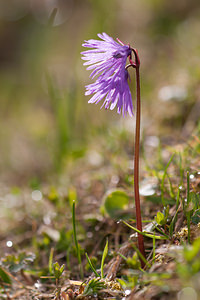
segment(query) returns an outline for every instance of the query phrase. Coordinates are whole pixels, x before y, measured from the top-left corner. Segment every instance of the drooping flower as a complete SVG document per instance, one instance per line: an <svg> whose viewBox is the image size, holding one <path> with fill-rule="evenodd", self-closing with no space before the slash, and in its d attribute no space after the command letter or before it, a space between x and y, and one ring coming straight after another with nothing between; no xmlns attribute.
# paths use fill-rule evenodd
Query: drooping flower
<svg viewBox="0 0 200 300"><path fill-rule="evenodd" d="M98 103L104 99L102 107L109 108L113 110L117 104L117 112L120 113L122 112L123 116L128 112L130 116L133 116L133 109L131 93L129 88L128 81L128 71L125 69L127 57L131 55L131 51L130 46L126 45L122 45L117 42L111 37L106 34L107 33L98 34L98 37L103 40L94 40L92 39L84 42L83 46L89 48L94 48L80 53L83 55L82 59L87 61L83 65L89 65L86 70L93 70L89 77L93 78L98 75L98 77L95 82L86 86L86 90L85 95L93 95L88 102L91 103Z"/></svg>

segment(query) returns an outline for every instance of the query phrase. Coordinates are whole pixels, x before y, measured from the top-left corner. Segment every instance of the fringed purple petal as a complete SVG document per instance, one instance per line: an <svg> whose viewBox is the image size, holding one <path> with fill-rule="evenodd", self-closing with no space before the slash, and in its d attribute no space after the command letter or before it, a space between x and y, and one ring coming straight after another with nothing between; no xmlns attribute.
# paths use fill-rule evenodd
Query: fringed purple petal
<svg viewBox="0 0 200 300"><path fill-rule="evenodd" d="M92 49L81 52L84 63L87 67L87 70L92 70L90 77L93 78L98 75L98 77L95 82L86 86L86 90L85 95L93 95L88 102L97 104L105 98L105 99L101 107L110 108L112 111L117 105L117 112L122 114L124 116L128 114L133 117L133 108L131 94L128 84L128 73L125 67L127 58L131 53L130 47L127 45L122 45L117 42L111 37L106 34L107 33L102 33L97 36L102 40L97 40L91 39L83 42L83 47L90 48L94 48Z"/></svg>

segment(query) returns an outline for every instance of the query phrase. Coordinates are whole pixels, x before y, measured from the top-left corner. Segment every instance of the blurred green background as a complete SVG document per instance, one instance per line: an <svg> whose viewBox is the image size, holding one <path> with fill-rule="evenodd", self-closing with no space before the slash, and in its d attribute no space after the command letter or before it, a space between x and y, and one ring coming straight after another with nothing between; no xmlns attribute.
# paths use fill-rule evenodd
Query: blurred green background
<svg viewBox="0 0 200 300"><path fill-rule="evenodd" d="M84 39L96 38L98 32L105 32L114 38L118 37L124 42L138 49L141 61L142 115L142 132L143 140L146 145L157 142L157 138L166 144L181 143L186 141L198 125L200 106L200 0L180 0L174 1L158 0L30 0L0 0L0 146L0 181L9 185L35 184L50 181L58 174L65 172L75 159L87 154L89 148L96 143L96 150L103 152L103 149L98 149L98 140L104 138L108 141L112 139L119 143L121 138L127 139L131 147L133 143L134 118L123 118L114 111L100 110L100 105L87 105L88 98L84 94L84 86L90 82L89 73L83 66L80 53ZM131 88L134 100L135 85L134 74L131 72Z"/></svg>

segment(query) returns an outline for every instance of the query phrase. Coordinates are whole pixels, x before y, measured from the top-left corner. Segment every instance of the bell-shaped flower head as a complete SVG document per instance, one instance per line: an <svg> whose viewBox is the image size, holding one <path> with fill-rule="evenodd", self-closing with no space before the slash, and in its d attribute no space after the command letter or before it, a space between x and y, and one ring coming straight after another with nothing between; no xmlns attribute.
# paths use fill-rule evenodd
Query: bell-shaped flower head
<svg viewBox="0 0 200 300"><path fill-rule="evenodd" d="M92 70L90 77L93 78L98 75L98 77L95 82L86 86L86 90L85 95L93 95L88 102L91 103L98 103L104 99L102 107L113 109L117 106L117 113L122 113L124 117L128 112L130 116L133 116L133 109L131 93L129 88L128 81L128 72L125 67L127 58L131 55L131 50L129 45L123 45L117 42L112 38L105 33L99 34L97 36L103 40L94 40L92 39L84 42L83 46L89 48L93 48L93 49L82 52L82 59L86 61L83 65L88 65L87 70Z"/></svg>

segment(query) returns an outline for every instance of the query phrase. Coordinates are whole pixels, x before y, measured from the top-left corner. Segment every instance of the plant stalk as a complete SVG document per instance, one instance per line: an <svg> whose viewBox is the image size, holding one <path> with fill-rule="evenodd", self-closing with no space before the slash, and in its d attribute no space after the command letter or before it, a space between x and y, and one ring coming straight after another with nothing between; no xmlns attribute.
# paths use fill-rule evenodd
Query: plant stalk
<svg viewBox="0 0 200 300"><path fill-rule="evenodd" d="M139 164L140 132L141 108L140 86L140 79L139 66L140 66L138 57L137 52L136 53L134 50L136 66L135 64L136 74L136 92L137 96L136 107L136 118L135 139L135 143L134 164L134 193L135 197L136 217L136 225L138 230L142 231L142 227L141 210L140 206L139 185ZM142 235L138 233L138 248L141 254L145 257L146 257L145 253L143 236ZM142 268L145 266L144 261L140 259Z"/></svg>

